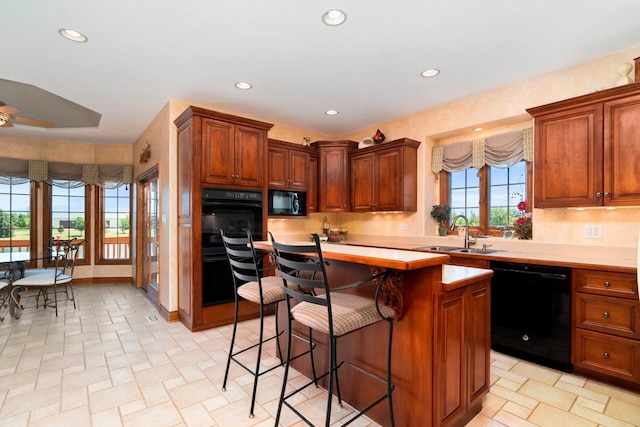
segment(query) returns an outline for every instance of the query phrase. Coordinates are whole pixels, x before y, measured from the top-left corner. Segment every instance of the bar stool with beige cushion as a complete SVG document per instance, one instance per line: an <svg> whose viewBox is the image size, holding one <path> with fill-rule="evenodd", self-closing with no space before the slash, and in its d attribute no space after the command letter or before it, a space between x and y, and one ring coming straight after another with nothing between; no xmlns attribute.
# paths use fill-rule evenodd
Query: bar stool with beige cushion
<svg viewBox="0 0 640 427"><path fill-rule="evenodd" d="M387 399L391 425L394 426L392 395L394 386L391 380L391 357L393 330L393 317L396 313L392 308L378 304L378 294L388 272L379 273L353 283L335 288L330 288L318 234L313 234L314 244L281 244L271 237L276 259L276 264L281 274L286 295L287 308L290 313L287 330L291 332L291 319L329 336L329 367L327 372L317 376L317 380L328 376L328 392L324 425L328 427L331 423L331 410L334 386L338 401L342 407L342 400L337 371L344 366L349 366L357 372L379 381L384 387L384 393L362 410L358 412L341 425L349 424L379 403ZM381 321L388 321L388 341L385 346L387 356L386 377L382 378L347 360L337 361L337 345L338 339ZM288 345L283 384L275 422L277 427L284 404L309 425L315 425L294 406L296 401L293 397L318 381L312 380L287 393L287 382L290 366L291 345ZM378 281L374 297L370 298L341 291L359 286L374 280ZM373 347L367 351L376 352L377 348Z"/></svg>
<svg viewBox="0 0 640 427"><path fill-rule="evenodd" d="M234 295L234 315L233 330L223 383L222 390L226 391L230 365L232 360L254 376L250 410L250 419L254 416L255 401L259 377L282 365L282 363L266 369L260 367L263 344L275 339L278 357L282 360L282 355L278 339L276 339L286 331L280 330L276 315L275 335L264 339L264 321L266 308L271 305L275 305L277 310L277 304L285 299L285 294L281 278L274 276L264 276L265 268L262 268L262 259L255 249L250 231L242 232L242 235L232 237L221 230L222 239L229 261L234 284L236 291ZM257 343L245 348L234 351L238 320L238 311L239 297L259 305L260 322L259 327L259 338ZM237 356L257 347L257 354L255 368L246 366ZM311 352L312 345L308 339L302 339L309 344L309 350L297 356L299 357Z"/></svg>

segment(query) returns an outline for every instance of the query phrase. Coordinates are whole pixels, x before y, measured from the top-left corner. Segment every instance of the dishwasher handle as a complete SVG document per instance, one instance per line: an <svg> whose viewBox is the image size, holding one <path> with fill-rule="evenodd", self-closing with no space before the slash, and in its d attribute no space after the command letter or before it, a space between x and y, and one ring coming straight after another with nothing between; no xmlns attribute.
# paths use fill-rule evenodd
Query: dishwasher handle
<svg viewBox="0 0 640 427"><path fill-rule="evenodd" d="M552 273L534 272L530 271L515 269L492 268L492 270L502 272L512 273L533 276L544 279L557 280L566 280L567 278L566 274Z"/></svg>

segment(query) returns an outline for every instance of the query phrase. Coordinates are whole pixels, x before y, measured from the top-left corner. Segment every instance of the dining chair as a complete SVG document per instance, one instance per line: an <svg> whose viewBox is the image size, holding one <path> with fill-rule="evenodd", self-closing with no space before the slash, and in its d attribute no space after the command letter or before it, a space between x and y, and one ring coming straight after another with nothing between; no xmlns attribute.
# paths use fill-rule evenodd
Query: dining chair
<svg viewBox="0 0 640 427"><path fill-rule="evenodd" d="M54 239L52 236L48 240L42 257L43 261L43 268L27 268L22 271L22 277L32 276L37 274L46 273L55 265L55 254L58 252L63 241Z"/></svg>
<svg viewBox="0 0 640 427"><path fill-rule="evenodd" d="M55 313L58 317L58 293L64 293L66 301L72 301L75 310L76 308L76 302L74 292L72 285L73 273L80 248L85 242L85 240L76 239L68 241L60 241L56 248L55 261L52 268L45 269L40 273L26 276L13 282L13 288L16 289L22 294L24 288L34 287L38 287L38 293L35 297L36 301L36 308L39 308L40 297L43 297L43 308L50 307L55 308ZM21 304L20 309L25 308Z"/></svg>
<svg viewBox="0 0 640 427"><path fill-rule="evenodd" d="M331 288L328 277L318 234L313 233L313 244L287 244L279 243L271 236L277 266L283 279L289 322L286 330L291 333L291 322L294 320L316 331L327 335L329 344L328 353L329 364L326 372L288 392L286 388L292 385L287 384L291 359L291 340L288 341L282 387L275 422L276 427L281 416L283 406L287 406L308 425L315 425L301 411L295 408L295 403L301 401L293 397L324 377L328 377L328 390L325 420L323 424L327 427L331 425L331 409L334 389L337 395L338 403L342 407L342 399L338 374L340 368L349 366L362 375L354 374L353 378L360 379L365 375L384 385L384 393L363 409L357 412L346 420L341 420L341 425L349 424L373 407L386 399L388 403L390 425L394 427L392 396L393 388L391 366L394 309L378 303L380 288L390 272L377 273L347 285ZM386 343L370 342L372 352L386 350L387 356L385 378L381 377L348 360L337 361L338 347L338 339L376 323L385 320L388 324L388 339ZM374 296L370 298L343 291L358 287L370 282L377 283Z"/></svg>
<svg viewBox="0 0 640 427"><path fill-rule="evenodd" d="M277 304L285 299L285 294L280 277L263 275L270 268L264 268L262 257L255 248L250 230L232 235L221 230L221 236L229 261L235 290L234 295L234 313L233 330L223 382L222 391L226 391L231 361L235 362L254 376L249 417L253 419L258 382L259 377L283 365L280 343L278 339L285 331L280 329L276 313L275 320L275 334L265 339L264 334L265 309L269 306L275 305L277 313ZM258 342L242 349L234 350L238 321L238 309L241 298L259 305L259 313L260 317L258 337ZM268 369L260 368L263 344L276 339L277 354L282 362ZM255 367L246 366L238 356L257 347L257 353ZM299 336L295 336L309 345L309 350L303 352L296 357L311 353L313 346L311 340ZM215 284L204 284L209 287ZM272 266L270 270L276 270Z"/></svg>
<svg viewBox="0 0 640 427"><path fill-rule="evenodd" d="M3 277L0 280L0 321L4 321L4 317L6 317L1 314L3 309L8 311L9 309L10 288L10 284L8 280Z"/></svg>

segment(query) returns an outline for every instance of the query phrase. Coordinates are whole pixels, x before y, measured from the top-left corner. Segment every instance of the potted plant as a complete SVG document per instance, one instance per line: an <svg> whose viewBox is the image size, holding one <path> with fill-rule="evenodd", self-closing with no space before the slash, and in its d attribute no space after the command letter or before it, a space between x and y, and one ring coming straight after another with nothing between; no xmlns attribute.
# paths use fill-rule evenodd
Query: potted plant
<svg viewBox="0 0 640 427"><path fill-rule="evenodd" d="M434 205L431 211L431 215L438 223L438 231L440 236L446 236L450 218L451 210L450 206L446 205Z"/></svg>

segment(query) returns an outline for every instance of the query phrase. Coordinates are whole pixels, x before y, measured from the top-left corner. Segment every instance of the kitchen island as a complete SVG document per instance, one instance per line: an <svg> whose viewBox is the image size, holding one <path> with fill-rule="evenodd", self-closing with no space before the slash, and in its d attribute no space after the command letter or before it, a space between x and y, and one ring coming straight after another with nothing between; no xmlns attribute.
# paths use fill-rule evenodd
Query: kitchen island
<svg viewBox="0 0 640 427"><path fill-rule="evenodd" d="M387 303L396 309L397 317L394 328L392 366L395 389L393 395L395 420L397 426L463 426L481 410L483 397L489 391L490 311L490 279L493 274L492 270L444 265L449 259L448 255L346 245L322 243L323 255L328 262L327 273L332 287L340 286L368 276L375 272L388 269L393 273L382 288ZM347 359L380 375L385 373L386 352L376 344L386 341L386 325L380 324L352 334L340 341L338 360ZM379 394L381 384L346 369L340 376L340 385L344 401L357 408L361 408ZM326 335L313 334L318 346L314 352L318 373L328 366ZM366 414L384 427L390 424L386 404L379 404ZM311 371L306 358L295 360L294 367L310 378ZM375 288L373 284L356 288L355 292L372 295ZM286 320L286 305L280 304L278 315L282 325ZM256 242L256 248L271 250L271 245L267 242ZM301 327L297 332L303 334L305 330ZM294 352L304 350L294 346Z"/></svg>

